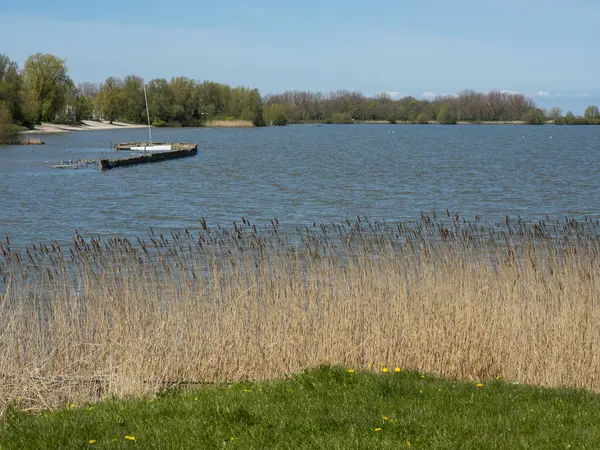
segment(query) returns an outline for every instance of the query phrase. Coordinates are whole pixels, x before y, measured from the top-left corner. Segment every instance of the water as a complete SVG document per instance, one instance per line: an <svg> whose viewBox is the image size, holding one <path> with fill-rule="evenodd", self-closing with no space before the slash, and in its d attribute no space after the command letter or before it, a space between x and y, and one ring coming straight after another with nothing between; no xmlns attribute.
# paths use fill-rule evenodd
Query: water
<svg viewBox="0 0 600 450"><path fill-rule="evenodd" d="M600 216L600 160L600 127L556 126L455 126L332 125L247 129L155 129L152 134L156 141L196 142L200 150L196 157L98 172L93 169L54 170L49 165L68 159L109 156L111 143L147 139L145 129L79 132L41 137L48 145L0 147L0 236L9 235L14 246L51 241L70 242L76 229L82 235L145 235L149 230L198 229L201 216L210 225L229 225L243 216L258 224L267 224L275 216L283 226L310 224L314 221L341 222L358 214L388 221L416 219L420 212L443 211L447 208L469 218L475 214L491 221L503 219L505 214L533 220L546 216L563 220L565 216Z"/></svg>

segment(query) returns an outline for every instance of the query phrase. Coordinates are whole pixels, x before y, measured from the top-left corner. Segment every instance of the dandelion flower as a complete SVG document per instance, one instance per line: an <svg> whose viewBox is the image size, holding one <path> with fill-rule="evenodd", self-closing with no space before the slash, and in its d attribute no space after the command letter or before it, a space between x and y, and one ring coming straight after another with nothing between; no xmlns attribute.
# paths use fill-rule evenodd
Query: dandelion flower
<svg viewBox="0 0 600 450"><path fill-rule="evenodd" d="M382 370L383 373L388 373L389 371L390 370L386 367L383 367Z"/></svg>
<svg viewBox="0 0 600 450"><path fill-rule="evenodd" d="M409 440L407 440L406 443L406 447L411 447L411 444Z"/></svg>
<svg viewBox="0 0 600 450"><path fill-rule="evenodd" d="M382 431L382 428L379 427L374 429L375 432L379 432Z"/></svg>
<svg viewBox="0 0 600 450"><path fill-rule="evenodd" d="M383 416L383 420L386 421L390 420L389 419L387 416Z"/></svg>
<svg viewBox="0 0 600 450"><path fill-rule="evenodd" d="M502 378L499 374L497 377L496 375L496 380L500 380Z"/></svg>
<svg viewBox="0 0 600 450"><path fill-rule="evenodd" d="M395 369L394 367L394 372L396 373L400 373L401 371L402 370L398 367L396 367Z"/></svg>
<svg viewBox="0 0 600 450"><path fill-rule="evenodd" d="M130 441L134 441L137 439L133 436L127 435L123 438Z"/></svg>
<svg viewBox="0 0 600 450"><path fill-rule="evenodd" d="M353 369L348 369L347 372L350 373L355 373L355 370Z"/></svg>
<svg viewBox="0 0 600 450"><path fill-rule="evenodd" d="M70 406L70 408L75 408L76 405L73 403L71 403Z"/></svg>
<svg viewBox="0 0 600 450"><path fill-rule="evenodd" d="M198 401L198 397L196 397L195 396L194 401Z"/></svg>
<svg viewBox="0 0 600 450"><path fill-rule="evenodd" d="M92 439L87 442L90 442L88 443L92 445L97 442L95 441L97 440Z"/></svg>
<svg viewBox="0 0 600 450"><path fill-rule="evenodd" d="M475 386L477 386L477 388L483 388L484 385L481 383L479 383Z"/></svg>
<svg viewBox="0 0 600 450"><path fill-rule="evenodd" d="M234 441L235 439L235 437L230 437L230 441Z"/></svg>

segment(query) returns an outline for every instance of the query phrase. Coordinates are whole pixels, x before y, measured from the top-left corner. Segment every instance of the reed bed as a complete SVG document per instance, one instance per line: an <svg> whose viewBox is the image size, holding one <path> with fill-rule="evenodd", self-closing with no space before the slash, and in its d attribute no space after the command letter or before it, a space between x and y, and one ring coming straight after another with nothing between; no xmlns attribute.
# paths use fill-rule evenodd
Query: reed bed
<svg viewBox="0 0 600 450"><path fill-rule="evenodd" d="M269 227L258 228L245 219L227 228L209 228L202 219L200 231L149 235L134 241L117 237L108 239L75 237L71 246L33 245L14 251L7 237L0 246L0 410L16 402L23 409L51 408L97 401L112 396L148 395L173 386L215 382L282 377L321 364L342 365L356 369L381 371L382 366L417 370L451 378L477 380L501 377L511 381L549 386L568 386L600 391L599 224L591 219L529 222L509 218L498 224L462 219L448 212L405 223L388 224L360 218L340 224L313 224L302 229L284 230L275 219Z"/></svg>

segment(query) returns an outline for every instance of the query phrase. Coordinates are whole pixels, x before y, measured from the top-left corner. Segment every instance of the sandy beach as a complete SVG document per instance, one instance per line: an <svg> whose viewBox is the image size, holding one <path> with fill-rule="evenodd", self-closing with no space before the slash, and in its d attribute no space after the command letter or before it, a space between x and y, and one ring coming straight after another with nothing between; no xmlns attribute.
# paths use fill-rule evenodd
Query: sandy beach
<svg viewBox="0 0 600 450"><path fill-rule="evenodd" d="M32 130L23 131L22 134L49 134L62 133L76 131L110 130L119 129L123 129L144 128L148 125L130 124L119 122L114 122L111 124L107 122L85 120L79 125L68 125L45 123L38 125Z"/></svg>

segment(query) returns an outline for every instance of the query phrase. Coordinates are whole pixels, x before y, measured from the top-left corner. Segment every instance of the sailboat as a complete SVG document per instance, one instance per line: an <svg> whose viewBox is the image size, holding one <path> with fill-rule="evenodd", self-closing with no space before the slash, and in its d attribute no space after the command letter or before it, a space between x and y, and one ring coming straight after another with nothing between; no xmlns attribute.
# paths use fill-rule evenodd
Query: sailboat
<svg viewBox="0 0 600 450"><path fill-rule="evenodd" d="M197 152L197 144L189 143L157 143L153 142L147 96L145 83L143 84L148 124L149 142L140 142L118 143L113 147L117 151L136 151L135 155L129 157L113 159L99 159L98 168L102 171L125 166L164 161L172 159L194 156Z"/></svg>
<svg viewBox="0 0 600 450"><path fill-rule="evenodd" d="M149 139L149 143L140 143L140 145L131 147L131 150L136 151L155 152L172 151L172 145L167 143L158 143L154 144L152 140L151 124L150 119L148 103L146 86L144 81L143 86L148 125Z"/></svg>
<svg viewBox="0 0 600 450"><path fill-rule="evenodd" d="M154 143L152 137L152 126L151 126L146 86L144 81L143 86L145 102L147 117L149 138L149 142L139 142L119 143L114 146L115 150L120 151L132 151L143 152L144 155L148 154L169 152L185 150L190 150L193 146L195 155L196 144L178 143Z"/></svg>

